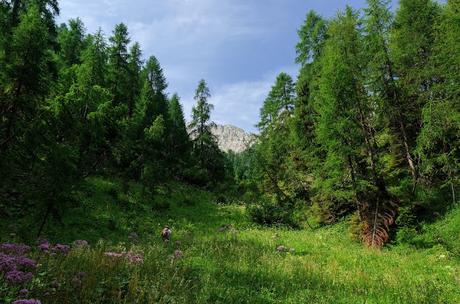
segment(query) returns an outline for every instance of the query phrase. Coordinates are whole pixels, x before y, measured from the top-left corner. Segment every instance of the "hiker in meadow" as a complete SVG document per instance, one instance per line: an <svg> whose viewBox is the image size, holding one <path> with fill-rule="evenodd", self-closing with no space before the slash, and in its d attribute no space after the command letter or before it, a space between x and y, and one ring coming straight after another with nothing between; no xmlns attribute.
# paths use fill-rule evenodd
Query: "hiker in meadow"
<svg viewBox="0 0 460 304"><path fill-rule="evenodd" d="M170 226L165 226L161 232L161 236L164 242L169 242L170 240L171 234L172 232L170 228L168 227Z"/></svg>

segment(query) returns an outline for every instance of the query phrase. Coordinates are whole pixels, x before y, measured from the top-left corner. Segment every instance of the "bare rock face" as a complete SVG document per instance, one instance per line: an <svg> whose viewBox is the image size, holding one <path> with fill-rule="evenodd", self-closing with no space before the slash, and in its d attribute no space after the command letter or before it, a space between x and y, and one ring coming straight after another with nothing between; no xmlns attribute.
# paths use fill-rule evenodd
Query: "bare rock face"
<svg viewBox="0 0 460 304"><path fill-rule="evenodd" d="M232 152L239 153L243 152L247 149L255 142L257 137L255 134L249 133L240 128L236 127L232 125L215 125L211 130L212 134L217 138L218 145L221 150L225 152L234 151ZM190 126L188 126L188 132L193 140L194 136L190 127Z"/></svg>
<svg viewBox="0 0 460 304"><path fill-rule="evenodd" d="M227 152L232 151L237 153L241 153L251 146L255 140L256 136L252 134L246 132L242 129L231 125L217 125L212 128L212 133L217 137L219 147L222 151Z"/></svg>

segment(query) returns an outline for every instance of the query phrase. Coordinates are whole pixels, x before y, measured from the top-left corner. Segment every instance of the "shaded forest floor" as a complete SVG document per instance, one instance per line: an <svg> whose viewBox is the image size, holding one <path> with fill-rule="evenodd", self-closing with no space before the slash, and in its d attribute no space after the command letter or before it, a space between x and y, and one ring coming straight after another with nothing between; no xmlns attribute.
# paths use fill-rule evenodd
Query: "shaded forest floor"
<svg viewBox="0 0 460 304"><path fill-rule="evenodd" d="M456 230L460 222L460 210L454 210L442 220L428 227L420 239L424 248L399 245L389 246L380 251L367 249L349 238L346 221L330 227L313 230L294 230L261 227L250 223L243 206L215 204L213 194L178 184L163 189L149 201L142 198L140 186L135 184L125 185L118 181L92 177L74 194L67 213L61 215L60 223L52 219L45 228L46 236L52 242L71 243L76 240L88 240L90 248L73 249L66 255L50 255L33 248L29 256L39 262L33 281L26 286L30 291L30 297L39 299L44 303L452 303L460 303L460 230ZM30 219L25 222L1 223L1 241L20 242L19 238L32 238L31 229L34 224ZM13 300L20 288L0 282L0 302ZM173 232L172 241L168 244L163 243L158 234L164 225L169 225ZM142 262L133 262L123 256L110 256L107 252L114 253L132 252L141 255ZM443 240L433 244L432 239Z"/></svg>

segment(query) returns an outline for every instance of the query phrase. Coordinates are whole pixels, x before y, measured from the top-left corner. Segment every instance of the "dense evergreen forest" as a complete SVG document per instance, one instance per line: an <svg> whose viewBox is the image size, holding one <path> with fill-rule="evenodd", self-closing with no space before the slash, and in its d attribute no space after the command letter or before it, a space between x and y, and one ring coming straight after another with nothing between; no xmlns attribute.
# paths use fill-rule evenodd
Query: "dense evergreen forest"
<svg viewBox="0 0 460 304"><path fill-rule="evenodd" d="M9 1L1 3L1 42L0 46L1 114L0 204L2 217L18 217L36 212L37 236L48 218L52 215L57 219L67 209L66 202L75 185L86 177L99 174L113 175L142 183L146 197L160 184L172 179L209 187L225 177L224 154L218 150L216 142L210 131L210 113L213 106L208 102L210 92L204 79L199 82L196 92L191 126L194 140L189 137L179 96L166 94L167 82L160 64L153 55L144 61L140 45L131 41L126 25L120 22L107 40L101 31L88 35L80 19L69 20L68 24L56 25L55 18L59 12L57 1Z"/></svg>
<svg viewBox="0 0 460 304"><path fill-rule="evenodd" d="M197 82L191 118L187 124L178 94L168 95L168 83L157 57L143 53L140 45L131 40L126 24L117 24L111 33L88 33L79 18L57 26L58 0L0 0L0 230L0 303L41 303L32 297L51 303L453 303L458 300L460 243L459 209L460 171L460 1L452 0L441 3L431 0L401 0L396 10L390 9L389 0L367 0L367 7L360 11L348 6L329 19L310 10L298 32L297 55L298 75L279 74L261 108L257 139L241 154L221 152L213 132L211 90L204 79ZM172 227L176 242L160 241L158 233L165 224ZM433 254L451 264L431 267L432 277L419 265L431 264ZM391 272L398 263L407 265L407 273ZM344 235L356 242L343 245ZM74 242L72 247L52 242ZM325 249L325 239L330 240L331 248ZM355 263L362 258L365 270ZM292 263L306 266L296 269ZM212 265L222 265L222 271Z"/></svg>
<svg viewBox="0 0 460 304"><path fill-rule="evenodd" d="M325 19L312 11L308 13L305 22L298 32L297 63L301 66L297 80L284 73L279 75L261 109L259 126L260 134L258 143L240 157L235 165L237 182L256 189L264 198L248 210L259 223L284 223L296 226L302 219L302 209L310 205L312 216L325 225L334 223L352 213L352 232L367 245L380 247L391 238L396 227L398 239L408 240L417 234L419 223L432 220L458 203L460 144L460 2L449 1L443 6L433 1L400 1L400 6L395 14L389 9L389 1L368 0L368 7L361 12L349 7L332 19Z"/></svg>

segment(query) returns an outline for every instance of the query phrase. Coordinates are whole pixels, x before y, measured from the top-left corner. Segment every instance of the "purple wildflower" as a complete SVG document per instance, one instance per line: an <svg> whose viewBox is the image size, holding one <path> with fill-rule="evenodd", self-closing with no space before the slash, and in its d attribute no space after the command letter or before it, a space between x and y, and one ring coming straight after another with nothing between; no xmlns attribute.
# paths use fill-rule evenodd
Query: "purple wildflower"
<svg viewBox="0 0 460 304"><path fill-rule="evenodd" d="M16 284L22 284L32 280L33 276L33 274L29 272L24 272L17 270L11 270L5 274L5 280L11 283Z"/></svg>
<svg viewBox="0 0 460 304"><path fill-rule="evenodd" d="M143 254L141 253L135 253L131 251L126 254L126 257L130 263L135 264L142 264L143 262Z"/></svg>
<svg viewBox="0 0 460 304"><path fill-rule="evenodd" d="M35 269L37 265L37 263L33 260L29 258L22 256L20 257L16 257L15 261L17 265L24 267L24 268Z"/></svg>
<svg viewBox="0 0 460 304"><path fill-rule="evenodd" d="M41 304L41 301L39 300L33 299L30 299L26 300L17 300L12 303L13 304Z"/></svg>
<svg viewBox="0 0 460 304"><path fill-rule="evenodd" d="M66 254L70 251L70 246L68 245L61 244L57 244L53 247L53 251L57 253L61 253Z"/></svg>
<svg viewBox="0 0 460 304"><path fill-rule="evenodd" d="M29 290L25 289L21 289L18 294L19 298L23 298L22 299L27 297L29 293Z"/></svg>
<svg viewBox="0 0 460 304"><path fill-rule="evenodd" d="M174 254L174 258L182 258L183 256L183 252L180 250L175 250Z"/></svg>
<svg viewBox="0 0 460 304"><path fill-rule="evenodd" d="M12 270L16 269L16 267L15 258L11 256L1 253L0 254L0 273L3 272L8 272Z"/></svg>
<svg viewBox="0 0 460 304"><path fill-rule="evenodd" d="M104 255L110 257L119 258L124 256L124 253L109 252L105 252Z"/></svg>
<svg viewBox="0 0 460 304"><path fill-rule="evenodd" d="M50 248L51 250L51 245L48 241L45 241L41 242L38 246L39 249L44 252L49 252Z"/></svg>
<svg viewBox="0 0 460 304"><path fill-rule="evenodd" d="M24 244L4 243L0 245L0 250L6 253L14 255L22 255L26 253L31 250L30 246L28 246Z"/></svg>
<svg viewBox="0 0 460 304"><path fill-rule="evenodd" d="M143 254L141 253L137 253L130 251L128 252L123 252L119 253L115 252L105 252L104 255L109 257L116 258L126 258L130 263L135 264L139 264L143 263L144 259Z"/></svg>

